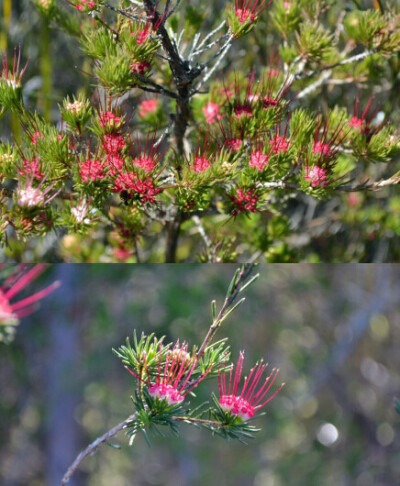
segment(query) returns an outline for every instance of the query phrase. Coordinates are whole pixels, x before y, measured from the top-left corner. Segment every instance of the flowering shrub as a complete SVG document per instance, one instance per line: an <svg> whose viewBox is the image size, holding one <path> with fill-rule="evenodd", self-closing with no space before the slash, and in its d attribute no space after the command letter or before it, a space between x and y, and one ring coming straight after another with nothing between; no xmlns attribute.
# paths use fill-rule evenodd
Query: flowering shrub
<svg viewBox="0 0 400 486"><path fill-rule="evenodd" d="M11 258L16 237L28 248L37 239L58 235L58 258L80 261L95 258L105 261L119 261L118 254L125 261L174 261L179 260L228 261L249 256L290 262L299 257L286 243L294 224L289 217L294 197L299 204L312 199L326 200L346 192L374 191L399 184L395 159L400 147L394 107L371 95L373 83L378 94L385 89L374 77L376 72L394 68L392 61L400 46L399 7L395 4L368 10L344 8L341 2L243 0L227 3L220 24L207 20L202 10L168 2L118 3L91 1L36 1L39 11L49 21L76 36L83 52L93 61L90 75L95 87L90 96L65 97L59 105L60 123L53 123L27 105L22 95L26 68L23 50L16 50L13 56L3 55L0 83L0 115L11 112L20 122L24 132L21 143L0 143L0 177L3 203L0 212L0 237ZM265 53L272 49L280 53L267 59ZM255 61L252 52L256 50L264 62ZM243 46L249 55L242 57Z"/></svg>

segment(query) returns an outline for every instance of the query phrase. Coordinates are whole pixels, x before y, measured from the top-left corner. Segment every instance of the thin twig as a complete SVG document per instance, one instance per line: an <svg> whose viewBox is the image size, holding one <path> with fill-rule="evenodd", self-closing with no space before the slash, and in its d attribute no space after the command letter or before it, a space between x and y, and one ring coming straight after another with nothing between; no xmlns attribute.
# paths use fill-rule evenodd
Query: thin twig
<svg viewBox="0 0 400 486"><path fill-rule="evenodd" d="M195 363L197 364L204 354L207 347L208 347L231 307L234 303L244 285L250 276L255 266L254 264L246 264L242 266L235 284L227 295L223 304L218 314L209 329L199 349L196 354Z"/></svg>
<svg viewBox="0 0 400 486"><path fill-rule="evenodd" d="M330 65L304 73L295 74L294 79L295 80L303 79L314 76L314 75L324 71L331 70L337 67L352 63L361 61L362 60L375 53L375 50L368 50L364 52L338 62L334 64Z"/></svg>
<svg viewBox="0 0 400 486"><path fill-rule="evenodd" d="M66 485L79 466L82 461L89 455L94 454L97 450L99 446L106 442L120 431L127 427L130 423L136 419L136 415L132 414L126 419L99 437L83 450L76 458L70 466L64 475L61 481L61 486Z"/></svg>

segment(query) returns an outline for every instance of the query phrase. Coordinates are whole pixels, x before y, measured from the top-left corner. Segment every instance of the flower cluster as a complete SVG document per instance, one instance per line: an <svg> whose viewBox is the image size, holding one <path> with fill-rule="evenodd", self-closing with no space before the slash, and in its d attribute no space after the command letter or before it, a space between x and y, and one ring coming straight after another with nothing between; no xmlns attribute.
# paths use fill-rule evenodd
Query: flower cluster
<svg viewBox="0 0 400 486"><path fill-rule="evenodd" d="M257 212L257 204L259 197L256 193L254 189L250 189L246 191L242 189L238 188L234 196L232 196L232 200L235 205L235 209L232 210L232 215L237 216L239 212L243 212L248 211L253 213Z"/></svg>
<svg viewBox="0 0 400 486"><path fill-rule="evenodd" d="M170 405L177 405L183 402L186 396L207 376L211 369L206 370L193 384L188 384L197 364L194 358L188 352L188 345L184 342L181 346L178 340L172 349L165 352L165 363L162 363L163 347L161 344L158 354L159 358L157 375L156 373L155 380L150 373L146 361L146 355L144 364L147 375L147 379L140 376L126 367L128 371L142 382L148 386L149 394L153 397L160 400L165 400Z"/></svg>
<svg viewBox="0 0 400 486"><path fill-rule="evenodd" d="M133 371L125 365L126 369L139 380L140 386L145 385L150 396L157 400L165 403L170 406L174 406L182 404L186 396L205 379L212 369L212 365L201 372L199 376L193 377L198 365L196 355L189 354L187 344L178 342L172 347L159 345L155 357L159 364L155 365L153 356L150 368L146 351L142 352L140 358L142 372ZM235 372L233 364L230 366L228 387L226 378L228 373L225 369L224 362L218 366L218 377L220 397L219 404L222 410L234 419L238 418L242 421L246 421L254 417L257 412L276 396L285 384L283 384L271 395L267 398L268 393L276 380L279 370L275 369L263 380L263 376L267 366L261 362L257 363L250 371L249 376L245 378L241 390L240 385L243 366L244 352L242 351L239 356Z"/></svg>

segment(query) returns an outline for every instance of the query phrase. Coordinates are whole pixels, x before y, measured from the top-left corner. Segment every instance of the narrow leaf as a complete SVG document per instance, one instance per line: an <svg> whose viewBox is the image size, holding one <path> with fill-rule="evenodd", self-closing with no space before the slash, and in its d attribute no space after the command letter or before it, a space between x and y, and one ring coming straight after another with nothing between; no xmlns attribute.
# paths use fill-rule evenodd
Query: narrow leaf
<svg viewBox="0 0 400 486"><path fill-rule="evenodd" d="M257 274L254 276L246 283L239 289L239 293L243 292L243 291L251 285L255 280L259 278L259 274Z"/></svg>

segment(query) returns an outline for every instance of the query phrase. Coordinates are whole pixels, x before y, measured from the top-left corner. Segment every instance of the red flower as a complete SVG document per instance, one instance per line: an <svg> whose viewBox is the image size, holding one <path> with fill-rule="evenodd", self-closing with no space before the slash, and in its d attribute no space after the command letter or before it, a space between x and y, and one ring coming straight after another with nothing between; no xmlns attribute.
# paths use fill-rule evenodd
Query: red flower
<svg viewBox="0 0 400 486"><path fill-rule="evenodd" d="M161 152L159 152L160 144L156 145L156 138L157 134L155 131L151 137L148 133L144 146L138 137L136 144L136 150L131 150L132 160L133 164L143 169L147 172L150 172L154 170L164 155L168 147L167 145Z"/></svg>
<svg viewBox="0 0 400 486"><path fill-rule="evenodd" d="M235 12L236 16L239 20L239 22L243 23L249 20L252 22L268 7L273 0L271 0L266 4L267 0L235 0Z"/></svg>
<svg viewBox="0 0 400 486"><path fill-rule="evenodd" d="M147 379L142 378L125 366L128 371L142 382L148 386L149 394L154 398L160 400L164 400L170 405L176 405L182 402L187 394L197 386L207 375L211 369L211 367L194 382L191 387L187 387L188 383L193 372L196 367L196 362L188 352L188 346L185 342L181 347L178 340L172 350L166 351L165 365L162 364L163 346L161 345L159 351L158 373L155 377L151 376L148 369L146 361L145 362L145 367L147 374Z"/></svg>
<svg viewBox="0 0 400 486"><path fill-rule="evenodd" d="M233 372L234 368L232 367L229 374L229 387L227 390L226 379L226 373L220 370L219 375L219 388L220 396L219 403L224 411L228 412L244 420L247 420L253 417L255 413L263 407L277 395L284 385L283 383L274 394L265 400L267 394L276 379L279 369L273 369L269 376L265 380L261 387L259 383L268 365L261 362L257 363L250 371L249 376L245 378L240 394L239 388L243 366L243 360L244 352L242 351L239 356L238 362L236 366L236 371L233 377Z"/></svg>
<svg viewBox="0 0 400 486"><path fill-rule="evenodd" d="M106 168L101 160L88 158L80 164L80 174L83 182L90 182L90 180L94 181L103 179L107 176L105 172Z"/></svg>
<svg viewBox="0 0 400 486"><path fill-rule="evenodd" d="M40 168L39 162L36 156L32 160L26 159L23 160L23 169L19 169L19 171L20 175L24 176L28 176L32 175L34 177L38 179L42 179L44 175L41 171Z"/></svg>
<svg viewBox="0 0 400 486"><path fill-rule="evenodd" d="M275 137L270 140L270 145L273 151L276 155L280 153L281 152L286 153L290 145L290 144L289 140L285 137L284 137L277 135Z"/></svg>
<svg viewBox="0 0 400 486"><path fill-rule="evenodd" d="M134 74L138 74L142 76L144 76L145 75L147 71L149 71L151 67L151 63L150 63L147 61L142 61L140 62L133 62L131 65L132 73Z"/></svg>
<svg viewBox="0 0 400 486"><path fill-rule="evenodd" d="M0 78L5 80L8 85L14 89L18 88L21 83L21 79L26 69L27 69L28 63L20 70L21 50L18 51L14 50L13 67L10 73L8 67L8 62L7 53L4 54L2 58L2 69L0 74Z"/></svg>
<svg viewBox="0 0 400 486"><path fill-rule="evenodd" d="M255 73L254 70L249 74L245 93L243 96L242 89L243 85L235 78L235 94L232 100L230 99L232 96L231 92L225 87L226 102L227 102L234 117L237 120L245 119L253 117L254 110L259 99L259 94L256 86L255 85Z"/></svg>
<svg viewBox="0 0 400 486"><path fill-rule="evenodd" d="M318 166L331 167L335 160L340 146L348 134L343 132L343 124L339 124L335 131L329 136L328 129L329 122L327 119L323 126L322 120L320 117L316 126L312 151L313 154L319 154Z"/></svg>
<svg viewBox="0 0 400 486"><path fill-rule="evenodd" d="M206 123L211 124L212 124L223 117L220 113L219 114L221 106L210 101L202 108L204 115L206 119Z"/></svg>
<svg viewBox="0 0 400 486"><path fill-rule="evenodd" d="M31 138L32 143L35 147L37 144L38 138L40 138L44 139L44 135L41 132L37 131L36 131Z"/></svg>
<svg viewBox="0 0 400 486"><path fill-rule="evenodd" d="M189 166L192 171L197 173L202 172L206 170L211 166L215 156L215 149L212 149L212 143L213 141L211 137L209 139L209 133L207 132L204 140L203 147L200 147L200 133L195 155L193 157L193 162Z"/></svg>
<svg viewBox="0 0 400 486"><path fill-rule="evenodd" d="M354 108L354 114L347 126L359 129L359 132L371 136L380 131L386 122L379 123L372 127L371 124L374 119L379 112L379 108L377 108L370 113L370 110L373 103L373 99L374 98L370 97L364 110L360 117L358 114L359 100L359 96L357 96Z"/></svg>
<svg viewBox="0 0 400 486"><path fill-rule="evenodd" d="M113 192L124 194L124 198L128 200L134 197L138 198L143 204L149 203L154 204L156 201L155 196L160 193L162 189L156 187L152 179L148 177L141 179L136 174L130 173L121 173L116 179L114 184Z"/></svg>
<svg viewBox="0 0 400 486"><path fill-rule="evenodd" d="M257 203L259 196L255 194L255 190L249 190L245 192L239 188L236 192L236 196L231 196L232 201L235 203L236 207L237 208L232 211L232 215L236 216L240 212L248 211L253 213L257 212Z"/></svg>
<svg viewBox="0 0 400 486"><path fill-rule="evenodd" d="M10 300L19 293L45 270L46 264L36 264L29 269L24 265L19 265L16 269L4 282L0 287L0 326L5 324L12 325L17 323L18 319L31 313L34 309L33 304L45 297L59 286L59 282L55 282L44 289L12 304ZM0 264L0 270L6 266Z"/></svg>
<svg viewBox="0 0 400 486"><path fill-rule="evenodd" d="M77 0L75 3L75 5L70 2L73 6L74 5L77 10L83 12L88 12L95 9L96 7L96 2L91 0Z"/></svg>
<svg viewBox="0 0 400 486"><path fill-rule="evenodd" d="M249 162L249 166L257 168L260 172L261 171L267 166L269 158L269 155L267 155L263 154L261 150L257 150L252 152L251 153Z"/></svg>
<svg viewBox="0 0 400 486"><path fill-rule="evenodd" d="M155 99L148 99L140 103L139 108L139 116L143 118L144 117L148 114L150 113L154 113L157 109L159 105L159 101Z"/></svg>
<svg viewBox="0 0 400 486"><path fill-rule="evenodd" d="M317 166L313 167L305 166L304 171L305 169L305 177L304 175L305 180L311 181L311 183L312 187L325 186L329 185L326 181L327 175L325 170L324 169Z"/></svg>
<svg viewBox="0 0 400 486"><path fill-rule="evenodd" d="M126 142L124 136L120 134L105 134L102 141L102 147L105 152L109 155L118 155L119 151L120 153L126 145Z"/></svg>

